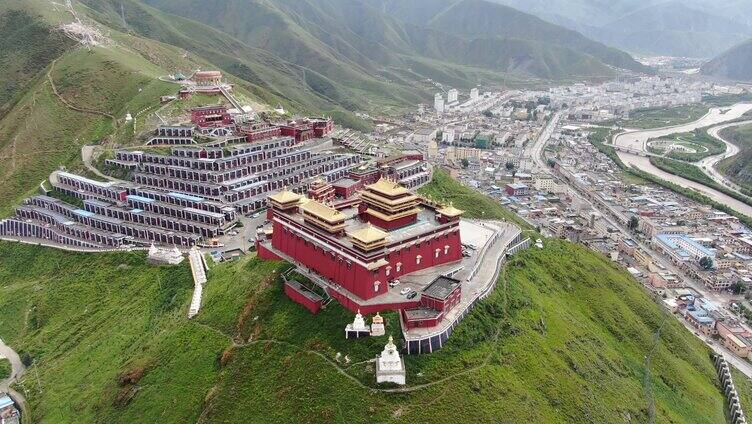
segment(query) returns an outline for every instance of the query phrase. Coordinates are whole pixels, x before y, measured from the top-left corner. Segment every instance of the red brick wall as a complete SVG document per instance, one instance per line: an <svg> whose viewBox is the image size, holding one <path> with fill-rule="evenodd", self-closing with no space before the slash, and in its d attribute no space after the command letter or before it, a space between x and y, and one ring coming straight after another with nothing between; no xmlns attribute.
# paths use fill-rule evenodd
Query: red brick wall
<svg viewBox="0 0 752 424"><path fill-rule="evenodd" d="M295 302L300 304L310 311L311 313L316 314L320 310L322 305L321 301L315 301L307 297L298 291L287 283L285 283L284 288L285 294L289 297Z"/></svg>

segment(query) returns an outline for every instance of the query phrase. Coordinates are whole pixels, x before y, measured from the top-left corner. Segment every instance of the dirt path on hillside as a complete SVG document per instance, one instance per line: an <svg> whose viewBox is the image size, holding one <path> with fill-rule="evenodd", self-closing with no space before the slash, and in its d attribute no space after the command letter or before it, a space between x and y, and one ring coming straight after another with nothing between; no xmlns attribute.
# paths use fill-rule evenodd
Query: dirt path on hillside
<svg viewBox="0 0 752 424"><path fill-rule="evenodd" d="M77 112L103 116L112 119L113 125L117 129L117 118L113 115L109 113L89 108L77 106L73 104L66 99L59 93L52 77L52 73L54 69L57 59L53 60L47 73L47 78L53 92L53 93L67 108Z"/></svg>

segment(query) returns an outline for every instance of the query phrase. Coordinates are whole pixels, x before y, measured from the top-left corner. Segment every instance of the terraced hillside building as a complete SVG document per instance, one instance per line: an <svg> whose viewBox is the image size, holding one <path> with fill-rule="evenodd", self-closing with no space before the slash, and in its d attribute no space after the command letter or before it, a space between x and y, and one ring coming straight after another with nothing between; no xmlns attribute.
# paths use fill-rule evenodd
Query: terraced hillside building
<svg viewBox="0 0 752 424"><path fill-rule="evenodd" d="M320 154L312 152L288 136L230 148L172 147L170 154L122 150L106 163L129 170L133 177L131 182L99 181L63 171L56 171L49 178L55 191L80 200L80 204L75 205L53 197L41 195L28 198L11 219L0 221L0 235L7 238L40 239L67 246L85 248L117 248L125 246L158 244L192 246L225 234L235 225L239 214L251 213L265 206L267 194L286 185L307 187L315 176L330 182L345 176L348 169L360 163L360 156L347 154Z"/></svg>

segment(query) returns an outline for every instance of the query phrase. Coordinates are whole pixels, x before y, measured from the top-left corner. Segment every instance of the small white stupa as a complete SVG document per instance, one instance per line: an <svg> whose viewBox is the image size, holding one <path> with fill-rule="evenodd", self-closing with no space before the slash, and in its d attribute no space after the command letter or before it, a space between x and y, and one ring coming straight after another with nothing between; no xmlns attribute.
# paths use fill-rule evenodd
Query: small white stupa
<svg viewBox="0 0 752 424"><path fill-rule="evenodd" d="M404 364L397 350L396 346L393 342L392 336L391 335L384 349L379 357L377 357L376 366L376 377L377 383L389 382L401 385L404 385L406 380L406 373Z"/></svg>
<svg viewBox="0 0 752 424"><path fill-rule="evenodd" d="M180 263L184 260L184 256L177 247L173 247L173 249L170 249L157 247L152 243L148 252L148 258L149 262L157 264L161 264L176 265Z"/></svg>
<svg viewBox="0 0 752 424"><path fill-rule="evenodd" d="M358 310L355 317L354 322L346 325L345 334L347 339L364 337L370 335L370 328L366 325L364 317L360 314L360 310Z"/></svg>
<svg viewBox="0 0 752 424"><path fill-rule="evenodd" d="M128 112L125 117L125 121L128 122L132 121L133 119L132 115Z"/></svg>
<svg viewBox="0 0 752 424"><path fill-rule="evenodd" d="M383 336L385 333L384 319L380 315L378 311L372 319L371 329L370 336Z"/></svg>

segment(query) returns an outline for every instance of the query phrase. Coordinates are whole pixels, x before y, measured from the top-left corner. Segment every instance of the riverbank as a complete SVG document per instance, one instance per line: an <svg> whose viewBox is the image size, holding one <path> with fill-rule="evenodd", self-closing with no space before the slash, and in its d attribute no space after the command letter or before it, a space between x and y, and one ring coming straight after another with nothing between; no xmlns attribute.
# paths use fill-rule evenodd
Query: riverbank
<svg viewBox="0 0 752 424"><path fill-rule="evenodd" d="M723 206L723 211L733 211L745 216L748 220L752 220L752 206L733 196L706 185L671 173L659 168L652 163L649 157L627 152L619 151L615 152L623 166L629 169L633 168L655 179L658 184L662 180L682 190L681 194L696 192L694 200L702 201L698 194L708 199L705 203ZM713 126L740 118L746 113L752 110L752 103L740 103L729 107L710 109L708 113L701 118L691 123L656 129L625 132L614 136L612 142L613 146L638 152L647 152L647 141L677 133L690 132L700 128Z"/></svg>

